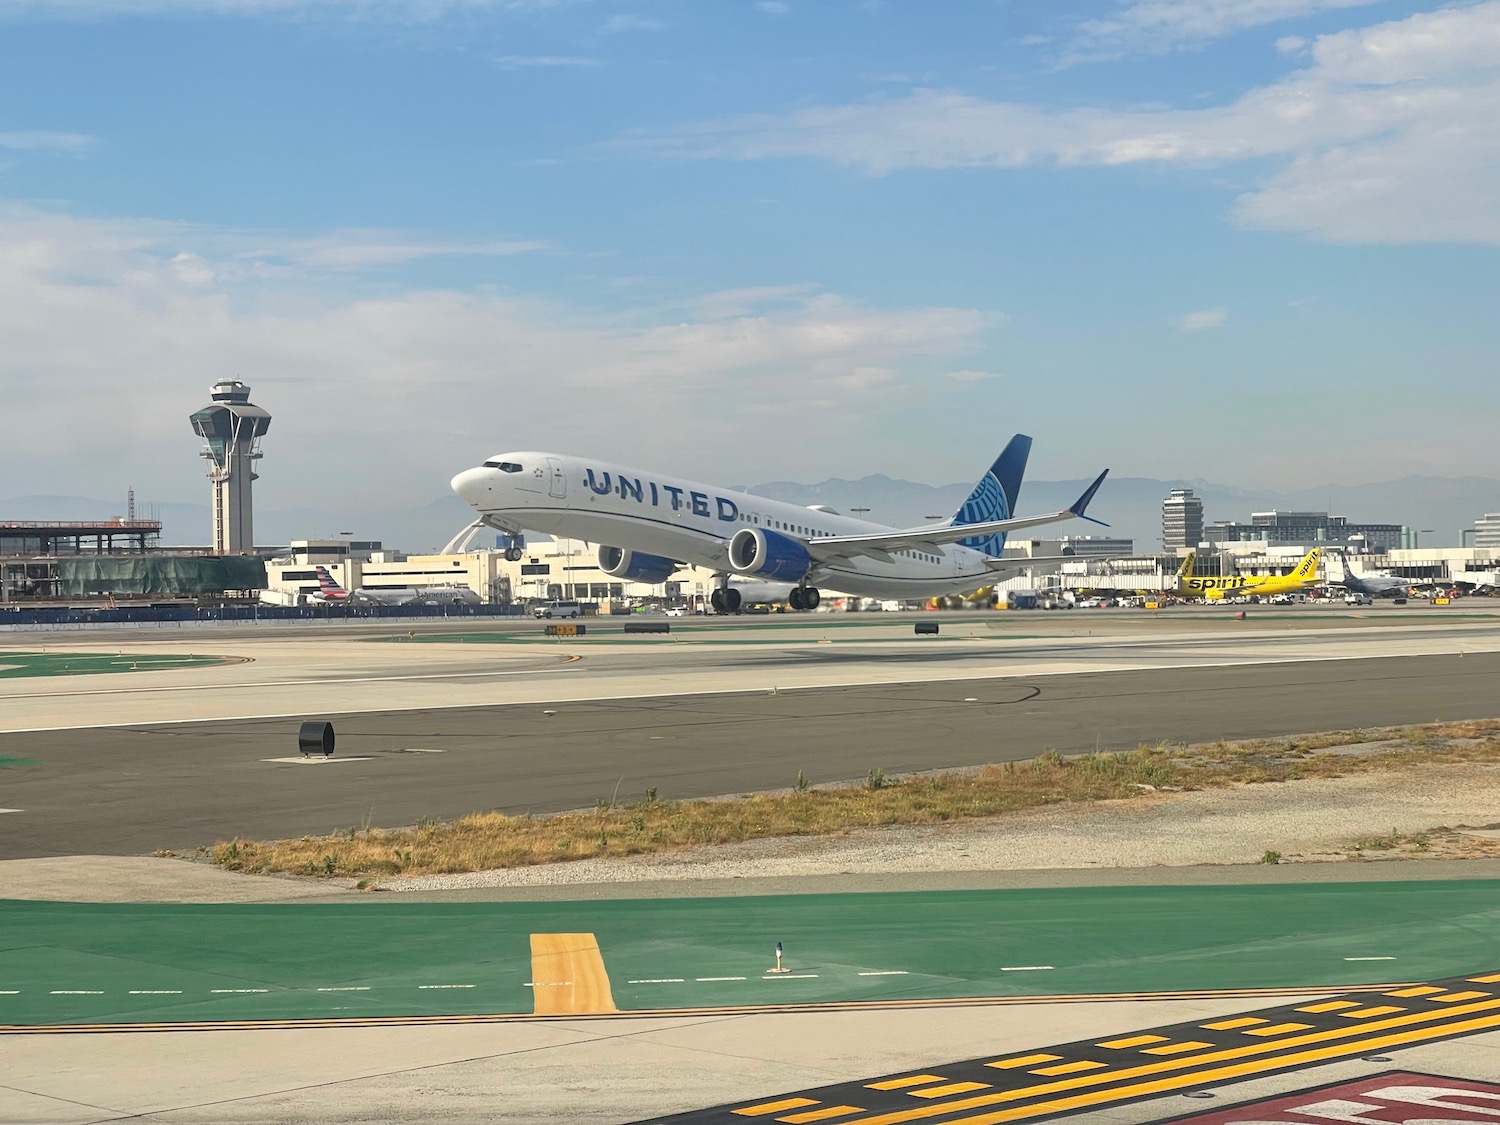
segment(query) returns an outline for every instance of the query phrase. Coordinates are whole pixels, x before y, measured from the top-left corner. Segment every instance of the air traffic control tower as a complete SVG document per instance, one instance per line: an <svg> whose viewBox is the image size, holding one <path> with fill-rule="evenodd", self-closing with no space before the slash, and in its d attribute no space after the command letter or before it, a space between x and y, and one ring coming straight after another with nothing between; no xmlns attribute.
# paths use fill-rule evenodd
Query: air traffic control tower
<svg viewBox="0 0 1500 1125"><path fill-rule="evenodd" d="M212 402L189 416L193 428L206 442L200 456L209 461L208 476L212 483L212 545L218 555L251 552L254 548L251 484L258 477L251 467L261 456L259 440L269 427L271 417L268 412L249 403L249 386L237 380L222 380L212 387Z"/></svg>

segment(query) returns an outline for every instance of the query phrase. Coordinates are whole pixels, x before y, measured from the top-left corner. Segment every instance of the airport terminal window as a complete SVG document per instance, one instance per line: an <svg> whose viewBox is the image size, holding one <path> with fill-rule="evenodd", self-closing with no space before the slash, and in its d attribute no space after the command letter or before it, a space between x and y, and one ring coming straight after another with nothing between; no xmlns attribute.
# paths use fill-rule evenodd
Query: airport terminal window
<svg viewBox="0 0 1500 1125"><path fill-rule="evenodd" d="M484 467L495 468L508 473L517 473L523 471L522 467L519 463L495 461L485 461Z"/></svg>

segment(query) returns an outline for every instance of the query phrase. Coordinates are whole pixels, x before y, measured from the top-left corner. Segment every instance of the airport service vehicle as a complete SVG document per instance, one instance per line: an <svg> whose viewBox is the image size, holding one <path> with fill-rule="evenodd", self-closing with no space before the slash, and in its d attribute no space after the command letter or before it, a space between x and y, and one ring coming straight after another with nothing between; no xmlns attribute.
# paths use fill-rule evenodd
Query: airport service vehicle
<svg viewBox="0 0 1500 1125"><path fill-rule="evenodd" d="M715 570L718 579L710 602L717 611L735 612L741 604L740 594L728 583L731 575L793 583L788 599L793 609L814 610L820 603L819 583L856 596L913 600L969 591L1050 559L1000 557L1009 532L1079 518L1095 521L1084 512L1108 473L1102 472L1067 510L1017 519L1013 514L1031 444L1031 438L1017 433L950 519L904 530L853 518L823 506L806 507L584 457L531 451L499 454L453 477L452 488L477 511L480 523L508 534L514 547L527 529L597 543L599 568L614 579L660 584L684 564Z"/></svg>
<svg viewBox="0 0 1500 1125"><path fill-rule="evenodd" d="M1189 551L1179 568L1175 593L1183 596L1198 597L1213 601L1230 600L1288 592L1299 592L1316 582L1321 548L1311 549L1289 574L1260 576L1238 575L1215 577L1194 575L1196 552Z"/></svg>
<svg viewBox="0 0 1500 1125"><path fill-rule="evenodd" d="M1352 606L1369 605L1373 605L1373 600L1371 596L1367 594L1358 592L1350 592L1345 594L1344 599L1344 604Z"/></svg>
<svg viewBox="0 0 1500 1125"><path fill-rule="evenodd" d="M309 597L314 603L359 605L480 604L480 599L477 593L467 587L455 585L424 587L363 587L348 591L322 566L317 566L315 570L319 583L319 592Z"/></svg>
<svg viewBox="0 0 1500 1125"><path fill-rule="evenodd" d="M1372 598L1390 594L1403 597L1411 583L1411 579L1385 574L1357 574L1343 551L1330 550L1328 585L1342 588L1346 591L1366 595Z"/></svg>
<svg viewBox="0 0 1500 1125"><path fill-rule="evenodd" d="M537 606L533 611L534 616L539 619L566 618L575 618L583 616L580 604L572 601L556 601Z"/></svg>

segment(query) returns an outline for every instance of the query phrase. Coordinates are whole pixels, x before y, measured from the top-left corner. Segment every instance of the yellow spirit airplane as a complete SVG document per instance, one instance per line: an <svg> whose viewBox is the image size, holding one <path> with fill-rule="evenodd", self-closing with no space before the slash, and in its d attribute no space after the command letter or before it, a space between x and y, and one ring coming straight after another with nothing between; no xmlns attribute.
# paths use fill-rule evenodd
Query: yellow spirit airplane
<svg viewBox="0 0 1500 1125"><path fill-rule="evenodd" d="M1269 595L1286 592L1297 592L1316 582L1321 549L1315 548L1309 552L1292 572L1286 575L1253 576L1239 575L1220 577L1194 576L1195 552L1189 552L1178 571L1176 593L1181 596L1200 597L1212 600L1219 600L1227 596Z"/></svg>

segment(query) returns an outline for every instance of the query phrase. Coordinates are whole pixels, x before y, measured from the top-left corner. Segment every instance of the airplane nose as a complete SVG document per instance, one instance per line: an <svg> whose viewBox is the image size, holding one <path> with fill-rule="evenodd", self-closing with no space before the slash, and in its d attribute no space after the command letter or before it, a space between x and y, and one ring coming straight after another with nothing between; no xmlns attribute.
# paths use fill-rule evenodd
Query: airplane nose
<svg viewBox="0 0 1500 1125"><path fill-rule="evenodd" d="M450 482L452 490L472 506L479 507L483 496L487 490L487 483L491 471L484 468L471 468L456 475Z"/></svg>

